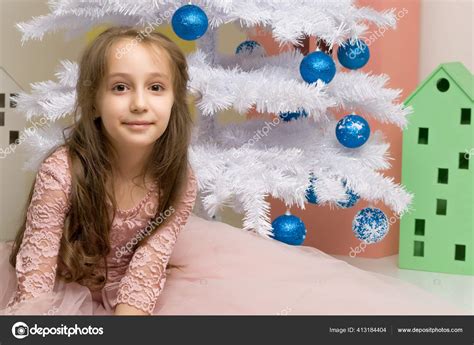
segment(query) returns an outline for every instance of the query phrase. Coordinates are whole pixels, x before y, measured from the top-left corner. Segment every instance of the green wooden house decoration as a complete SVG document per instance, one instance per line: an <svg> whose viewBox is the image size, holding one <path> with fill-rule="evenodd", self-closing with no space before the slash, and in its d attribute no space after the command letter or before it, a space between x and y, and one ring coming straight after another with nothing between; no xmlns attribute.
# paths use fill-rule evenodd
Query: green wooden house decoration
<svg viewBox="0 0 474 345"><path fill-rule="evenodd" d="M440 65L405 101L405 105L413 107L414 112L409 118L409 125L403 134L402 163L402 182L414 195L412 210L402 217L400 224L399 263L400 268L457 274L474 275L474 126L472 117L474 78L470 71L461 63L454 62Z"/></svg>

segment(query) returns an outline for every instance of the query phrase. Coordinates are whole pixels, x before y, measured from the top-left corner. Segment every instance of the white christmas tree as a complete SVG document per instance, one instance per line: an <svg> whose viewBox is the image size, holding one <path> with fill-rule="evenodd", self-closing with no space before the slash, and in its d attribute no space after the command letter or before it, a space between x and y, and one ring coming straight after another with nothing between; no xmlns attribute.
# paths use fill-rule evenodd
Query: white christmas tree
<svg viewBox="0 0 474 345"><path fill-rule="evenodd" d="M351 0L247 1L225 0L192 1L206 13L209 25L204 35L197 39L198 49L188 56L190 77L189 92L198 96L198 127L194 132L189 154L191 163L198 179L199 197L208 215L213 215L224 205L244 214L243 227L265 236L272 234L267 197L271 196L282 200L288 207L296 205L304 209L310 182L320 204L338 206L348 198L348 188L369 202L383 202L398 215L406 211L411 201L411 194L379 171L389 168L388 146L379 132L372 133L365 144L356 148L345 147L335 136L337 122L335 114L345 111L349 114L355 112L366 118L372 117L384 123L391 123L403 128L407 123L406 116L412 111L396 101L402 91L384 87L389 79L386 75L374 75L344 68L336 60L334 77L328 84L320 80L310 83L303 79L299 69L304 56L297 48L268 58L258 50L227 56L216 51L216 36L220 25L233 22L245 29L259 27L267 30L280 45L299 46L303 37L314 36L323 41L331 49L362 38L368 29L368 21L379 27L395 27L396 22L393 8L381 13L369 8L356 8ZM45 33L64 30L67 38L83 34L100 24L131 25L146 28L169 24L175 11L188 3L165 0L50 0L50 14L17 25L23 34L22 42L32 39L42 39ZM40 161L51 147L62 142L60 119L70 116L75 100L75 85L78 73L78 64L63 60L56 75L59 80L32 84L32 93L18 95L18 110L24 112L28 120L45 115L52 124L45 131L32 134L25 144L32 153L25 167L36 170ZM233 109L244 117L253 108L260 114L296 112L306 113L294 121L274 121L255 118L238 124L222 125L216 122L216 115L226 109Z"/></svg>

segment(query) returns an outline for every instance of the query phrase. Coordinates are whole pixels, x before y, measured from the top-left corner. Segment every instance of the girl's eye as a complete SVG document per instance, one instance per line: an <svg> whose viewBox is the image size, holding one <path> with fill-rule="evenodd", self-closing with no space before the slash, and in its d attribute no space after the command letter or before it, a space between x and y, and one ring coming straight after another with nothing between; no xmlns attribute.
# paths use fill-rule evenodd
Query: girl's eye
<svg viewBox="0 0 474 345"><path fill-rule="evenodd" d="M114 86L112 90L122 92L126 90L126 86L123 84L118 84Z"/></svg>
<svg viewBox="0 0 474 345"><path fill-rule="evenodd" d="M158 91L163 90L163 87L162 86L158 84L155 84L151 86L152 91Z"/></svg>

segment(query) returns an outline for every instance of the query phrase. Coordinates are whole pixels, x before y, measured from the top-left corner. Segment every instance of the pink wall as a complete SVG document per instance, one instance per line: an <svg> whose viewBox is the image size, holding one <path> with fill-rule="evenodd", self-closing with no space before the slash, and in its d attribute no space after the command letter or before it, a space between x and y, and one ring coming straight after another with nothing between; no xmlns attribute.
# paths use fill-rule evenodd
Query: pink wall
<svg viewBox="0 0 474 345"><path fill-rule="evenodd" d="M388 30L380 37L370 44L371 60L362 70L376 74L386 73L390 76L389 88L403 88L401 102L415 89L418 83L419 55L419 32L420 4L419 0L357 0L358 6L369 6L378 10L396 8L400 14L396 30ZM361 242L352 234L351 225L355 214L361 209L369 205L365 202L360 201L352 209L331 210L327 207L322 207L308 204L305 210L294 207L290 211L303 220L307 228L307 236L304 245L316 247L327 253L343 255L349 255L352 249L360 248ZM380 130L384 132L387 141L391 143L390 154L394 159L391 163L393 167L383 173L387 176L393 176L396 182L400 183L401 165L401 152L402 134L399 128L393 125L385 125L369 119L372 130ZM389 234L379 243L365 246L364 251L356 254L361 257L382 257L398 253L399 221L391 225ZM270 37L258 32L251 38L260 42L269 54L278 54L278 46ZM272 220L285 212L286 208L280 200L271 199L271 216ZM394 214L385 205L379 203L372 205L381 209L391 218ZM310 50L315 50L314 38L310 46ZM377 28L371 27L369 32L375 32ZM336 47L333 56L338 51Z"/></svg>

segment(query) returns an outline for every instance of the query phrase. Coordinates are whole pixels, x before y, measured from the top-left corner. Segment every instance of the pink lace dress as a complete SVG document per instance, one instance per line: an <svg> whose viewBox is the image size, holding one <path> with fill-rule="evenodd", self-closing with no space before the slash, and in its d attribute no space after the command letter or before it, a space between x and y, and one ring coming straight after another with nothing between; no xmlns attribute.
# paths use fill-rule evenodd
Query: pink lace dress
<svg viewBox="0 0 474 345"><path fill-rule="evenodd" d="M152 187L138 205L128 210L117 209L110 233L111 250L107 258L108 271L106 284L102 292L89 291L78 285L74 288L81 292L77 296L83 298L90 296L93 301L105 305L108 311L112 311L117 304L124 303L151 314L167 279L165 270L178 235L191 213L196 196L196 180L192 172L184 195L179 205L169 210L171 220L151 236L145 244L132 251L138 240L145 237L157 209L158 191L156 186ZM20 250L17 256L16 273L17 279L16 290L7 304L7 312L36 311L30 308L44 304L48 312L55 304L51 301L60 295L54 293L56 278L56 270L65 268L58 266L58 254L65 218L70 208L71 178L66 147L61 147L45 160L38 171L31 203L27 212L26 229ZM105 275L105 267L96 267L95 273ZM65 310L57 306L51 310ZM87 304L92 306L91 300ZM110 211L112 206L109 200Z"/></svg>
<svg viewBox="0 0 474 345"><path fill-rule="evenodd" d="M467 313L415 286L390 277L361 270L311 247L287 245L219 222L205 220L192 214L197 189L196 178L191 174L185 193L167 225L155 232L149 240L134 251L129 249L142 236L157 208L157 188L152 188L139 204L128 210L117 210L110 234L111 251L107 259L108 271L105 287L100 291L91 291L86 284L66 283L57 277L59 245L65 218L70 206L71 181L66 148L61 147L44 161L37 174L33 198L27 213L27 226L15 269L7 261L12 245L0 242L0 314L67 315L104 315L113 314L115 306L120 303L131 305L147 313L157 315L225 315L246 314L250 315L341 314L359 315L364 314L464 314ZM168 263L181 267L166 269ZM97 267L97 273L103 272L105 267Z"/></svg>

